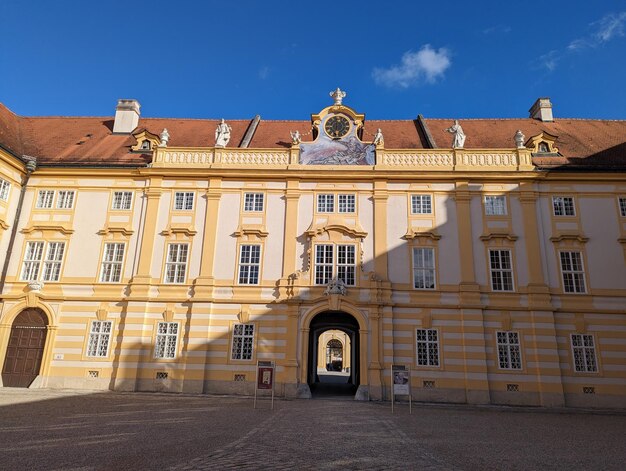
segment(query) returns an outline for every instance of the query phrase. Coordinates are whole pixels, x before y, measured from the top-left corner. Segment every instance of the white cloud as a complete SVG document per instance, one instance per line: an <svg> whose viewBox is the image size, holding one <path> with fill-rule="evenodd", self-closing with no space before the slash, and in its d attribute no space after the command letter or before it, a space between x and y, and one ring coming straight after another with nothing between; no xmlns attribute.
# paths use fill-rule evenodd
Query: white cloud
<svg viewBox="0 0 626 471"><path fill-rule="evenodd" d="M393 66L389 68L374 68L372 72L372 77L377 84L393 88L397 87L402 88L407 88L412 85L425 81L429 83L433 83L439 78L443 77L445 72L451 66L450 52L445 48L433 49L430 44L426 44L417 52L409 51L405 52L401 59L401 64Z"/></svg>
<svg viewBox="0 0 626 471"><path fill-rule="evenodd" d="M269 76L270 70L268 66L264 66L260 69L259 70L258 75L261 80L264 80L268 78Z"/></svg>
<svg viewBox="0 0 626 471"><path fill-rule="evenodd" d="M615 37L620 36L624 36L624 24L626 21L626 12L621 12L617 14L608 14L598 21L593 23L592 26L597 26L597 29L593 36L599 43L601 43L609 41Z"/></svg>
<svg viewBox="0 0 626 471"><path fill-rule="evenodd" d="M578 53L590 48L596 48L613 39L624 36L624 31L626 20L626 11L615 14L611 13L606 15L599 20L590 24L593 30L590 34L571 40L565 50L553 50L539 58L540 63L550 72L555 70L559 60L569 53Z"/></svg>
<svg viewBox="0 0 626 471"><path fill-rule="evenodd" d="M558 51L553 50L548 53L540 56L539 60L543 66L550 71L555 70L559 59Z"/></svg>
<svg viewBox="0 0 626 471"><path fill-rule="evenodd" d="M495 26L489 27L482 30L482 33L486 35L490 34L499 33L509 33L513 30L510 26L506 25L497 25Z"/></svg>

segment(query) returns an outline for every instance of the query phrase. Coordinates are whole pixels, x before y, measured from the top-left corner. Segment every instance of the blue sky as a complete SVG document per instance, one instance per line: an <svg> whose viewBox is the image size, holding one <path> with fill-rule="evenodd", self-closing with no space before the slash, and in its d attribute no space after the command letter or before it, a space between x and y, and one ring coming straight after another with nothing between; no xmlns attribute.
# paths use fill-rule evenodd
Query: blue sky
<svg viewBox="0 0 626 471"><path fill-rule="evenodd" d="M420 113L427 117L457 118L524 117L536 98L549 95L554 105L555 117L626 119L626 1L457 1L431 2L411 1L379 2L271 1L180 1L120 2L3 0L0 4L3 37L0 43L0 101L20 115L112 116L118 98L136 98L142 103L142 116L243 119L259 114L266 119L305 119L332 102L327 93L338 86L349 93L343 102L372 119L412 119Z"/></svg>

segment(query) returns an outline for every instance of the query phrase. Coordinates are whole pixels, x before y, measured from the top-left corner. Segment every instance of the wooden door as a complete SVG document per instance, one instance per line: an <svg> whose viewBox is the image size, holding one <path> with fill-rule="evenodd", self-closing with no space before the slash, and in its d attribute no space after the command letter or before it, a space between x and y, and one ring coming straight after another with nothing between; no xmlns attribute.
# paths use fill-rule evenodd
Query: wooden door
<svg viewBox="0 0 626 471"><path fill-rule="evenodd" d="M27 309L19 314L14 321L11 331L2 372L3 386L8 387L28 387L39 373L43 356L47 331L47 318L39 309Z"/></svg>

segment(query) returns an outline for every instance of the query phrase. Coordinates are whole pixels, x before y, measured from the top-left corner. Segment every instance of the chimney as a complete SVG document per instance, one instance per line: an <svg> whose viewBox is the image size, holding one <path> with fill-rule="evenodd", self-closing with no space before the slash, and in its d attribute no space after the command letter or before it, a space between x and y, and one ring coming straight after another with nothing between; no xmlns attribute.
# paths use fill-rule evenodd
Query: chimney
<svg viewBox="0 0 626 471"><path fill-rule="evenodd" d="M113 129L113 133L125 134L129 134L138 126L140 113L140 105L138 101L133 99L119 99L117 104Z"/></svg>
<svg viewBox="0 0 626 471"><path fill-rule="evenodd" d="M541 97L543 98L538 98L529 111L531 119L538 119L544 122L553 122L552 106L549 97Z"/></svg>

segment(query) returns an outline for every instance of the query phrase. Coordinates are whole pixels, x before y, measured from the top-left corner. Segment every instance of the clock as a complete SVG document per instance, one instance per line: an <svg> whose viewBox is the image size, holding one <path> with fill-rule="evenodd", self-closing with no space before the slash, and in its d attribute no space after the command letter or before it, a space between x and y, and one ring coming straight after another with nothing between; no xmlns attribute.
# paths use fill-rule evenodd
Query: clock
<svg viewBox="0 0 626 471"><path fill-rule="evenodd" d="M348 119L343 116L336 115L329 118L326 122L324 128L325 131L331 138L336 139L344 137L348 133L350 129L350 123Z"/></svg>

